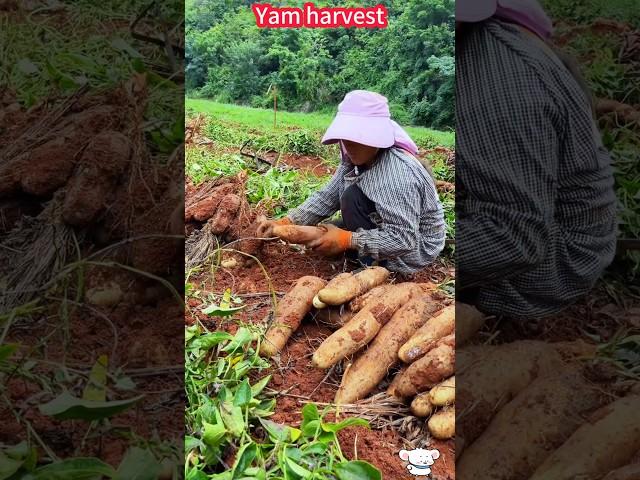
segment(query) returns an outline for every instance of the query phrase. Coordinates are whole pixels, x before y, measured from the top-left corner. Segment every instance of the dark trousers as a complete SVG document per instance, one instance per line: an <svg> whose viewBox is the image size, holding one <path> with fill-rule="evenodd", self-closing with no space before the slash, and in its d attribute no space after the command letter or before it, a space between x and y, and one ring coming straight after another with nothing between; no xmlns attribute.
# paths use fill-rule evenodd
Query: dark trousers
<svg viewBox="0 0 640 480"><path fill-rule="evenodd" d="M353 232L360 228L368 230L377 228L377 225L371 220L370 215L376 211L375 203L368 198L357 185L351 185L344 190L341 199L341 204L342 224L340 227ZM370 256L359 256L355 251L347 251L346 256L353 260L357 260L364 265L371 266L376 260ZM378 264L384 266L384 261Z"/></svg>

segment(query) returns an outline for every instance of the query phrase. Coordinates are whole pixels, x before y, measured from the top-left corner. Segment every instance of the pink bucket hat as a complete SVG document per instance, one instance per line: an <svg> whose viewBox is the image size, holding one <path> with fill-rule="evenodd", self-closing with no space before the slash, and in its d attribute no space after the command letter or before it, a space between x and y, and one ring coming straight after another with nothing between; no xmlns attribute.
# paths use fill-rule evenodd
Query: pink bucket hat
<svg viewBox="0 0 640 480"><path fill-rule="evenodd" d="M537 0L456 0L456 21L463 22L479 22L493 16L518 24L532 31L542 38L547 39L551 34L553 30L551 21Z"/></svg>
<svg viewBox="0 0 640 480"><path fill-rule="evenodd" d="M337 114L322 139L322 144L330 144L339 142L343 139L378 148L387 148L397 145L415 154L418 149L407 133L391 118L387 98L377 93L363 90L355 90L348 93L339 105Z"/></svg>

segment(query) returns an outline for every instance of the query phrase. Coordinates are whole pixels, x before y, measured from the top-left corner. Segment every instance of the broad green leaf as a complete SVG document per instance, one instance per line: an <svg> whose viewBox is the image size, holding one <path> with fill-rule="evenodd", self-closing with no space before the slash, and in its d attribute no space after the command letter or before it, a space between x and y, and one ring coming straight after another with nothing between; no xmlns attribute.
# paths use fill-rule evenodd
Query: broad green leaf
<svg viewBox="0 0 640 480"><path fill-rule="evenodd" d="M303 478L309 478L312 474L312 472L293 461L290 457L286 457L286 462L288 467L296 474Z"/></svg>
<svg viewBox="0 0 640 480"><path fill-rule="evenodd" d="M129 448L119 466L115 478L117 480L157 480L162 469L161 465L150 450L134 446Z"/></svg>
<svg viewBox="0 0 640 480"><path fill-rule="evenodd" d="M246 377L238 387L235 393L234 398L234 405L242 407L246 405L251 401L252 397L252 393L251 388L249 382Z"/></svg>
<svg viewBox="0 0 640 480"><path fill-rule="evenodd" d="M249 329L245 327L240 327L233 338L230 343L223 348L223 351L228 353L232 352L245 345L249 343L253 340L253 336Z"/></svg>
<svg viewBox="0 0 640 480"><path fill-rule="evenodd" d="M189 350L193 350L197 349L204 350L208 350L222 342L232 340L233 336L226 332L215 332L202 335L190 342L187 348Z"/></svg>
<svg viewBox="0 0 640 480"><path fill-rule="evenodd" d="M9 357L10 358L17 349L19 345L17 344L4 344L0 346L0 362L6 361Z"/></svg>
<svg viewBox="0 0 640 480"><path fill-rule="evenodd" d="M201 440L195 437L187 435L188 436L185 436L184 444L185 454L188 454L190 451L201 448L203 444Z"/></svg>
<svg viewBox="0 0 640 480"><path fill-rule="evenodd" d="M96 361L91 370L88 382L84 389L82 397L84 400L104 402L106 399L106 392L107 372L108 360L106 355L101 355Z"/></svg>
<svg viewBox="0 0 640 480"><path fill-rule="evenodd" d="M71 458L37 468L33 473L34 480L94 480L103 476L110 478L114 478L116 472L111 466L95 458Z"/></svg>
<svg viewBox="0 0 640 480"><path fill-rule="evenodd" d="M245 471L252 463L256 457L258 452L258 448L255 443L251 442L252 443L246 443L238 450L236 460L233 467L232 472L232 479L238 479L242 477Z"/></svg>
<svg viewBox="0 0 640 480"><path fill-rule="evenodd" d="M212 424L205 421L203 423L203 427L202 441L209 445L213 447L218 447L220 444L226 433L225 425L221 424Z"/></svg>
<svg viewBox="0 0 640 480"><path fill-rule="evenodd" d="M232 471L225 471L225 472L202 477L202 480L232 480L233 476L233 475ZM195 478L194 476L194 479L186 479L189 480L200 480L200 478Z"/></svg>
<svg viewBox="0 0 640 480"><path fill-rule="evenodd" d="M217 480L230 480L230 474L225 477L213 475L209 476L200 470L196 468L191 468L187 473L186 480L213 480L214 478ZM219 475L225 475L231 472L227 472Z"/></svg>
<svg viewBox="0 0 640 480"><path fill-rule="evenodd" d="M143 395L128 399L116 401L91 401L78 398L72 395L67 391L65 391L49 402L39 406L39 410L43 415L52 416L58 419L80 419L89 421L98 420L112 416L124 411L133 405L143 397Z"/></svg>
<svg viewBox="0 0 640 480"><path fill-rule="evenodd" d="M233 437L240 437L245 428L245 425L242 410L240 407L234 405L228 401L224 401L220 407L220 413L225 425Z"/></svg>
<svg viewBox="0 0 640 480"><path fill-rule="evenodd" d="M301 430L303 435L307 437L311 437L315 436L318 432L322 432L321 425L321 420L310 420L305 422L301 425Z"/></svg>
<svg viewBox="0 0 640 480"><path fill-rule="evenodd" d="M317 407L314 403L308 403L303 406L302 413L303 418L302 427L307 423L314 420L319 420L320 418Z"/></svg>
<svg viewBox="0 0 640 480"><path fill-rule="evenodd" d="M285 443L291 440L295 441L299 435L299 433L294 433L293 430L300 432L299 430L284 424L280 424L266 419L259 419L261 423L267 431L271 440L275 443L278 442ZM292 437L296 436L296 438Z"/></svg>
<svg viewBox="0 0 640 480"><path fill-rule="evenodd" d="M251 392L253 397L255 397L259 395L264 389L268 384L271 379L271 375L267 375L255 384L251 386Z"/></svg>
<svg viewBox="0 0 640 480"><path fill-rule="evenodd" d="M322 429L326 432L331 432L336 433L345 428L352 426L362 426L369 427L369 422L365 420L360 418L350 417L338 423L322 423Z"/></svg>
<svg viewBox="0 0 640 480"><path fill-rule="evenodd" d="M334 470L339 480L381 480L382 478L381 472L369 463L364 461L351 461L347 462L342 462L335 465Z"/></svg>
<svg viewBox="0 0 640 480"><path fill-rule="evenodd" d="M308 444L302 447L301 448L304 456L313 455L324 455L328 448L328 445L323 443L311 443L313 444Z"/></svg>
<svg viewBox="0 0 640 480"><path fill-rule="evenodd" d="M11 458L3 452L0 451L0 480L5 480L9 478L17 472L22 466L24 462L24 459Z"/></svg>
<svg viewBox="0 0 640 480"><path fill-rule="evenodd" d="M218 305L212 304L202 310L202 313L212 316L226 317L232 315L237 312L245 308L245 306L234 307Z"/></svg>

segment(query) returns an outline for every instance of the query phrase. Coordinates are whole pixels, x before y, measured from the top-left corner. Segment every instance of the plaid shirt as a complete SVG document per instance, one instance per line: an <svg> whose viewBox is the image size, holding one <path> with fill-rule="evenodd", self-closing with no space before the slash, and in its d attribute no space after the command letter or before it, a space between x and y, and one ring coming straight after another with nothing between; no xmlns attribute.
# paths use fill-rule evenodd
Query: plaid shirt
<svg viewBox="0 0 640 480"><path fill-rule="evenodd" d="M615 249L615 199L610 158L603 146L592 118L589 102L573 77L556 56L532 37L515 26L496 20L489 20L470 29L459 41L456 60L457 138L456 192L457 226L456 249L459 287L477 287L477 306L485 312L524 318L555 313L589 291L613 257Z"/></svg>
<svg viewBox="0 0 640 480"><path fill-rule="evenodd" d="M352 245L362 255L369 255L378 260L387 260L387 269L404 273L412 273L432 262L443 249L445 240L445 227L443 211L432 177L417 160L399 148L383 149L372 166L360 172L345 158L328 184L297 208L288 213L288 217L296 224L313 225L331 216L340 209L340 199L345 189L355 183L376 206L376 213L372 219L379 227L371 230L360 229L352 235Z"/></svg>

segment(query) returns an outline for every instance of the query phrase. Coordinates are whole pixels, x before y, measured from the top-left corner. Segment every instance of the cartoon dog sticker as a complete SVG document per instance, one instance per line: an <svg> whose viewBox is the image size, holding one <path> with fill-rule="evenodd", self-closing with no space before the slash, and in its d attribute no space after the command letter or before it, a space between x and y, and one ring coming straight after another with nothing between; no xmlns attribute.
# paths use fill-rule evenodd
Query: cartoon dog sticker
<svg viewBox="0 0 640 480"><path fill-rule="evenodd" d="M399 456L402 460L410 462L407 466L409 473L416 476L429 476L431 473L431 467L440 456L440 452L437 450L430 450L418 448L410 451L406 450L402 450L399 452Z"/></svg>

